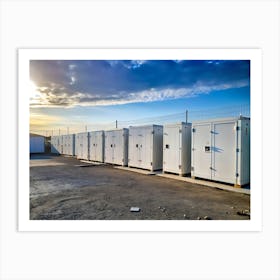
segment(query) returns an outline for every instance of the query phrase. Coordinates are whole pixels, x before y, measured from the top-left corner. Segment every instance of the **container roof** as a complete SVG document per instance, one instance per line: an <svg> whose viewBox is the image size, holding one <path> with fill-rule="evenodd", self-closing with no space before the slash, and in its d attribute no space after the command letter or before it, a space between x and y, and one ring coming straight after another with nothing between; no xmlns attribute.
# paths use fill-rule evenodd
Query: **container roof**
<svg viewBox="0 0 280 280"><path fill-rule="evenodd" d="M45 136L37 134L31 133L28 135L31 137L41 137L45 138Z"/></svg>
<svg viewBox="0 0 280 280"><path fill-rule="evenodd" d="M104 130L104 132L115 131L128 130L127 128L116 128L112 129Z"/></svg>
<svg viewBox="0 0 280 280"><path fill-rule="evenodd" d="M133 126L129 126L129 128L134 128L149 127L164 127L161 125L153 124L149 124L147 125L143 125Z"/></svg>
<svg viewBox="0 0 280 280"><path fill-rule="evenodd" d="M250 118L248 117L239 116L237 117L233 117L223 118L207 119L199 120L191 122L194 124L203 123L215 122L226 121L230 121L235 120L233 121L242 120L250 120Z"/></svg>
<svg viewBox="0 0 280 280"><path fill-rule="evenodd" d="M190 125L192 124L188 122L189 123L183 122L177 122L175 123L168 123L163 125L164 127L173 126Z"/></svg>

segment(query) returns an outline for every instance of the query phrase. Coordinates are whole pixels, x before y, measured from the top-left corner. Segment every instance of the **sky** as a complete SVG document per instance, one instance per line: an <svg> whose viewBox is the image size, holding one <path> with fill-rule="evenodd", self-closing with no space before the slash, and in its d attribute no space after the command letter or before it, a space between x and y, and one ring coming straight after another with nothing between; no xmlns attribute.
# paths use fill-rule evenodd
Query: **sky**
<svg viewBox="0 0 280 280"><path fill-rule="evenodd" d="M199 119L203 114L212 117L225 116L243 111L248 112L250 101L250 61L245 60L114 60L30 60L30 130L34 132L47 132L67 129L73 132L81 131L86 126L105 126L112 123L116 120L124 124L133 124L131 120L145 119L149 118L156 121L162 121L158 116L171 115L183 121L184 113L188 109L190 118Z"/></svg>

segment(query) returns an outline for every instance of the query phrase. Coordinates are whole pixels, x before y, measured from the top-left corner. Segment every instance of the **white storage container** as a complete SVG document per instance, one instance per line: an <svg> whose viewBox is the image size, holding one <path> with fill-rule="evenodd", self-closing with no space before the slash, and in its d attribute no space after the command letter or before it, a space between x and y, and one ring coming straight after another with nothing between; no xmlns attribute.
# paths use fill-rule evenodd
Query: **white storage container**
<svg viewBox="0 0 280 280"><path fill-rule="evenodd" d="M30 153L44 153L45 151L45 137L43 136L32 134L30 134Z"/></svg>
<svg viewBox="0 0 280 280"><path fill-rule="evenodd" d="M81 133L77 133L75 139L76 144L75 146L76 152L75 152L78 159L82 159L87 160L89 159L89 133L87 132L83 132Z"/></svg>
<svg viewBox="0 0 280 280"><path fill-rule="evenodd" d="M176 124L170 124L164 125L163 130L163 172L169 172L178 174L182 176L191 173L191 123L178 123Z"/></svg>
<svg viewBox="0 0 280 280"><path fill-rule="evenodd" d="M239 118L220 119L196 122L193 122L192 127L192 169L191 173L193 177L197 177L234 184L237 188L238 187L248 184L250 181L250 118L239 117Z"/></svg>
<svg viewBox="0 0 280 280"><path fill-rule="evenodd" d="M94 131L89 133L89 160L100 162L104 162L104 131Z"/></svg>
<svg viewBox="0 0 280 280"><path fill-rule="evenodd" d="M62 153L66 155L74 156L75 154L75 134L69 134L67 135L63 135L62 138L63 148Z"/></svg>
<svg viewBox="0 0 280 280"><path fill-rule="evenodd" d="M127 166L128 160L128 131L127 127L122 129L118 129L107 131L104 132L105 140L105 152L104 159L105 163L117 164L118 165Z"/></svg>
<svg viewBox="0 0 280 280"><path fill-rule="evenodd" d="M145 126L129 127L129 147L128 166L146 169L153 171L162 169L163 139L163 127L159 125L147 125Z"/></svg>
<svg viewBox="0 0 280 280"><path fill-rule="evenodd" d="M51 136L51 153L58 154L60 154L60 137L58 136Z"/></svg>

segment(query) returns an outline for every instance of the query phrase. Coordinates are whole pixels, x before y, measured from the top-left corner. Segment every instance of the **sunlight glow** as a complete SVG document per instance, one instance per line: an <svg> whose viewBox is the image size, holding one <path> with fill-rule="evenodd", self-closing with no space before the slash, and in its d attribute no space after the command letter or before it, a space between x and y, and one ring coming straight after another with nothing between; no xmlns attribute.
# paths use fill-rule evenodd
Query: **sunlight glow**
<svg viewBox="0 0 280 280"><path fill-rule="evenodd" d="M29 95L30 105L34 104L38 104L39 103L41 99L41 95L39 91L36 89L38 88L34 82L30 80L30 88Z"/></svg>

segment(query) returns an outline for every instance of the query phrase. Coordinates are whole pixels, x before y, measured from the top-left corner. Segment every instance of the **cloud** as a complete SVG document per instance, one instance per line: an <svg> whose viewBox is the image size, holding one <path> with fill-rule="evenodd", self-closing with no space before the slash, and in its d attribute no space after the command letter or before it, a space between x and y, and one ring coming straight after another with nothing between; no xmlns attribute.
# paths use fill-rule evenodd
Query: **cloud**
<svg viewBox="0 0 280 280"><path fill-rule="evenodd" d="M132 103L137 102L150 102L154 101L193 97L202 94L208 94L215 91L248 86L250 82L250 61L221 61L213 60L209 61L163 60L126 60L64 61L51 60L47 61L38 60L30 61L30 77L36 86L36 93L34 96L34 87L30 103L31 107L52 107L97 106Z"/></svg>
<svg viewBox="0 0 280 280"><path fill-rule="evenodd" d="M147 90L122 94L107 96L105 99L102 95L97 95L81 93L77 93L74 95L69 96L65 93L57 94L50 94L43 100L41 100L41 103L33 104L33 107L59 107L63 106L67 107L82 106L100 106L115 105L141 102L141 103L157 101L177 99L180 98L187 98L194 97L200 94L208 94L213 91L226 90L226 89L243 87L248 85L248 80L242 80L244 81L239 81L234 84L227 84L211 85L207 86L202 84L195 84L194 86L187 88L182 88L174 89L170 88L160 89L156 89L152 88Z"/></svg>

